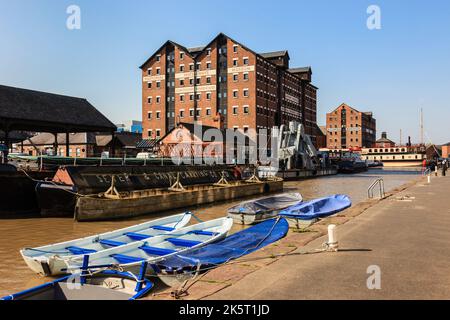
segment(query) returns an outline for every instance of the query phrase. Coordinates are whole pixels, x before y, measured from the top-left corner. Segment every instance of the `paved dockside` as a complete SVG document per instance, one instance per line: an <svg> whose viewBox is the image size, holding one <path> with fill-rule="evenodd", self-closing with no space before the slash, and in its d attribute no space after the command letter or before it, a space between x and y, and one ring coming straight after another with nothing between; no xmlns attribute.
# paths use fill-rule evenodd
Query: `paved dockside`
<svg viewBox="0 0 450 320"><path fill-rule="evenodd" d="M224 266L212 271L191 286L183 299L446 299L450 298L450 177L433 178L429 186L424 178L391 193L387 199L380 201L366 201L333 218L325 220L311 228L310 232L300 233L291 232L287 237L276 244L246 257L247 258L267 257L265 259L248 261L239 264ZM338 224L340 251L336 253L319 253L303 255L302 252L313 252L326 242L326 226L329 222ZM369 266L378 266L381 273L380 281L381 289L368 290L367 281L373 273L368 274ZM269 257L280 253L288 255L280 258ZM169 298L164 293L158 298ZM369 281L372 285L377 282Z"/></svg>

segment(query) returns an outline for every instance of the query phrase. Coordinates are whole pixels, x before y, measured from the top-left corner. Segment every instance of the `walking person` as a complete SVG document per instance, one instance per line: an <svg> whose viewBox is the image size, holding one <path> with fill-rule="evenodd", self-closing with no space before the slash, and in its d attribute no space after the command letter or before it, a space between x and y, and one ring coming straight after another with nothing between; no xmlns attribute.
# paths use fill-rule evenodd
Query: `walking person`
<svg viewBox="0 0 450 320"><path fill-rule="evenodd" d="M447 161L445 158L442 162L442 176L446 177L444 176L446 176L447 166Z"/></svg>

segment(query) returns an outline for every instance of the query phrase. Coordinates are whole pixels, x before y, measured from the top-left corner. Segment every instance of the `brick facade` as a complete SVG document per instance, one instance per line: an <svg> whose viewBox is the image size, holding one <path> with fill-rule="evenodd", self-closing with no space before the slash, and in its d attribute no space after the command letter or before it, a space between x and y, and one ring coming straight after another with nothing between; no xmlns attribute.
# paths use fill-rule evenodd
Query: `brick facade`
<svg viewBox="0 0 450 320"><path fill-rule="evenodd" d="M373 117L372 113L368 112L360 112L344 103L330 113L327 113L326 125L327 131L327 148L332 149L365 148L370 148L374 146L376 139L376 121Z"/></svg>
<svg viewBox="0 0 450 320"><path fill-rule="evenodd" d="M288 63L289 57L286 51L279 54L259 54L223 34L219 34L212 42L203 47L190 49L169 40L141 66L143 83L142 95L143 125L143 139L153 139L162 137L179 123L189 123L200 122L204 125L222 129L233 128L245 132L249 129L265 128L270 129L293 120L304 123L306 132L314 137L316 125L316 96L317 88L311 84L311 68L290 71ZM155 73L159 69L159 74Z"/></svg>

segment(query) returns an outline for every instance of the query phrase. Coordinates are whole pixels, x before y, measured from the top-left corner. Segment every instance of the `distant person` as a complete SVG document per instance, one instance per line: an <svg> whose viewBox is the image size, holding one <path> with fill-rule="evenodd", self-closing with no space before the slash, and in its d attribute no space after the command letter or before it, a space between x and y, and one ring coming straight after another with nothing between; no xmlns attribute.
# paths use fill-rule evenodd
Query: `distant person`
<svg viewBox="0 0 450 320"><path fill-rule="evenodd" d="M422 163L422 174L424 174L427 169L427 160L424 159Z"/></svg>
<svg viewBox="0 0 450 320"><path fill-rule="evenodd" d="M447 161L445 158L442 162L442 176L446 177L444 176L446 176L447 166Z"/></svg>

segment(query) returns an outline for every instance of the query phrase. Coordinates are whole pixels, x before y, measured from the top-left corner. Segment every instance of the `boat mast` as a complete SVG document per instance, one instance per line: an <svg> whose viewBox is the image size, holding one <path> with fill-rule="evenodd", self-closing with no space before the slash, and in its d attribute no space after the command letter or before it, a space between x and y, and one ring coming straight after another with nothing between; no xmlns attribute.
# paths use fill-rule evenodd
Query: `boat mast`
<svg viewBox="0 0 450 320"><path fill-rule="evenodd" d="M420 129L421 141L421 145L424 145L424 129L423 108L421 108L420 111Z"/></svg>

